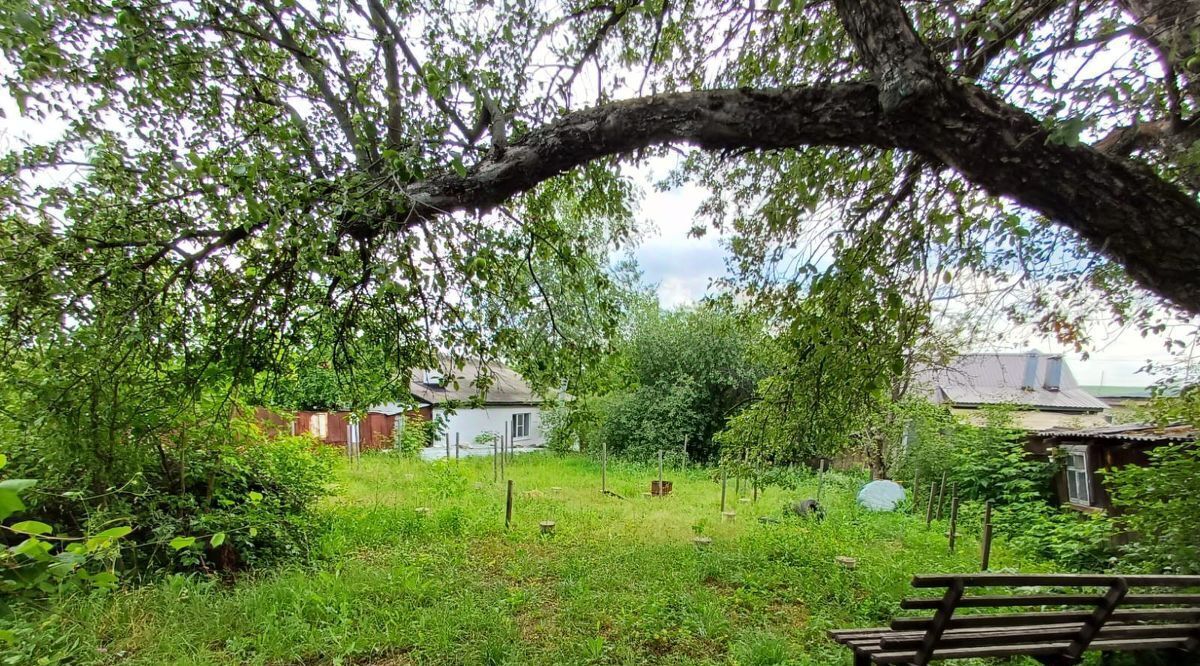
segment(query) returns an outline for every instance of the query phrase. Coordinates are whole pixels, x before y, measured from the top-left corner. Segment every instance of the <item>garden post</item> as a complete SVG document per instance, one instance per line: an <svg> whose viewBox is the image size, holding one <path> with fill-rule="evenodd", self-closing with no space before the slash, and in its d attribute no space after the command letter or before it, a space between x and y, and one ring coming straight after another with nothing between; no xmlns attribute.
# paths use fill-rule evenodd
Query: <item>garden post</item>
<svg viewBox="0 0 1200 666"><path fill-rule="evenodd" d="M507 495L506 499L505 522L506 530L510 528L511 522L513 503L513 482L510 478L507 482Z"/></svg>
<svg viewBox="0 0 1200 666"><path fill-rule="evenodd" d="M660 498L664 496L663 487L663 451L660 449L658 453L658 468L659 488L658 490Z"/></svg>
<svg viewBox="0 0 1200 666"><path fill-rule="evenodd" d="M602 493L607 493L606 477L607 461L607 443L605 440L602 444Z"/></svg>
<svg viewBox="0 0 1200 666"><path fill-rule="evenodd" d="M947 473L944 471L942 476L941 483L938 494L936 516L937 520L941 520L943 516L943 508Z"/></svg>
<svg viewBox="0 0 1200 666"><path fill-rule="evenodd" d="M937 484L935 480L934 482L931 482L931 486L929 494L927 498L926 525L928 530L933 518L933 503Z"/></svg>
<svg viewBox="0 0 1200 666"><path fill-rule="evenodd" d="M988 500L985 504L985 509L983 531L981 550L981 571L988 571L990 562L990 552L993 528L991 523L992 501Z"/></svg>
<svg viewBox="0 0 1200 666"><path fill-rule="evenodd" d="M456 432L455 435L455 458L456 462L460 460L460 452L461 448L460 439L460 433Z"/></svg>
<svg viewBox="0 0 1200 666"><path fill-rule="evenodd" d="M949 549L952 554L954 552L956 543L956 530L959 504L959 500L956 493L952 494L949 533Z"/></svg>

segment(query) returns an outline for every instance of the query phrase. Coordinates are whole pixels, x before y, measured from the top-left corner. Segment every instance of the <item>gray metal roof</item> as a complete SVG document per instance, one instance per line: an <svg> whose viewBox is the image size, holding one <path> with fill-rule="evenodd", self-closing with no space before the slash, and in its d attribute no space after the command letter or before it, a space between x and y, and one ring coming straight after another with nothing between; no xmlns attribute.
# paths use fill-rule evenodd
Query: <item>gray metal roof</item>
<svg viewBox="0 0 1200 666"><path fill-rule="evenodd" d="M1194 441L1200 438L1200 432L1195 428L1187 424L1177 423L1164 426L1142 423L1129 423L1083 429L1054 429L1037 432L1037 436L1049 438L1070 439L1093 439L1135 442L1185 442Z"/></svg>
<svg viewBox="0 0 1200 666"><path fill-rule="evenodd" d="M465 403L476 401L486 405L539 405L544 399L532 389L522 376L507 366L496 363L482 366L475 362L466 362L461 369L454 368L444 359L440 379L426 382L426 371L422 369L414 370L411 375L409 386L410 393L419 400L432 405L438 405L448 402Z"/></svg>
<svg viewBox="0 0 1200 666"><path fill-rule="evenodd" d="M1080 412L1092 412L1105 410L1108 405L1080 388L1061 355L1042 354L1037 352L1013 353L971 353L958 356L947 367L918 369L913 385L926 389L932 401L963 407L1009 404L1047 411ZM1047 387L1047 368L1051 360L1061 363L1061 374L1057 390ZM1033 369L1033 363L1036 363L1036 370L1028 373L1033 387L1026 387L1027 371Z"/></svg>

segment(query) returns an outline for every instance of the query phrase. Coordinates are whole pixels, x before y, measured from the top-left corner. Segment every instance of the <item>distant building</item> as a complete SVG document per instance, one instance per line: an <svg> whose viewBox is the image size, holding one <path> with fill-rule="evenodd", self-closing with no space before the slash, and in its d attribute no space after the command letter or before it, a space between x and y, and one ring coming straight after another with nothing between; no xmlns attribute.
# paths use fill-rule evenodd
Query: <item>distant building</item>
<svg viewBox="0 0 1200 666"><path fill-rule="evenodd" d="M442 368L414 370L410 378L409 391L415 403L415 411L425 419L438 422L444 437L447 433L453 443L457 439L464 448L475 443L476 438L494 435L507 437L512 444L519 448L544 446L544 437L541 429L543 397L534 391L522 376L507 366L496 364L485 366L469 362L461 369ZM377 406L371 410L395 415L414 408L410 405L391 403Z"/></svg>
<svg viewBox="0 0 1200 666"><path fill-rule="evenodd" d="M1062 356L1058 354L1043 354L1035 350L1023 353L970 353L957 356L947 367L918 370L913 386L925 391L932 402L946 405L955 413L977 422L979 408L991 405L1010 405L1016 408L1015 426L1028 430L1042 430L1058 427L1080 428L1107 424L1105 413L1109 406L1079 386Z"/></svg>
<svg viewBox="0 0 1200 666"><path fill-rule="evenodd" d="M1151 386L1081 386L1090 394L1106 403L1111 421L1119 422L1132 420L1135 410L1149 402L1154 392Z"/></svg>
<svg viewBox="0 0 1200 666"><path fill-rule="evenodd" d="M1107 491L1097 473L1101 470L1118 468L1128 465L1147 465L1150 461L1147 452L1158 446L1196 441L1200 433L1192 427L1178 424L1162 427L1138 423L1080 429L1051 429L1030 434L1028 448L1036 454L1061 457L1063 468L1056 474L1055 485L1056 493L1063 504L1086 510L1110 509L1111 503Z"/></svg>

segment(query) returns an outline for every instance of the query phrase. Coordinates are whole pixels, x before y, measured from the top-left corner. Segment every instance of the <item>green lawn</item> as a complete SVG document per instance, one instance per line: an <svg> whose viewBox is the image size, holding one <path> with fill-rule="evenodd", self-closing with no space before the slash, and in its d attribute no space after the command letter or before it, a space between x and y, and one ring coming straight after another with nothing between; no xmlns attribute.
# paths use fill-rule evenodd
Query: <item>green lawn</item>
<svg viewBox="0 0 1200 666"><path fill-rule="evenodd" d="M504 531L504 484L494 483L491 458L431 464L372 455L341 471L339 489L326 508L335 525L329 536L292 567L225 582L179 576L153 586L96 597L67 600L38 612L36 626L22 633L11 664L42 657L49 663L248 664L850 664L849 652L824 638L826 629L888 622L914 573L976 570L979 544L972 534L961 540L958 554L948 554L944 524L926 531L923 517L865 512L854 506L853 495L862 480L831 474L825 485L826 520L759 523L758 516L780 516L784 502L816 495L815 480L793 492L770 487L755 503L739 502L729 481L729 504L739 514L732 525L720 522L720 487L701 470L669 471L676 491L667 498L642 497L656 471L648 467L610 466L608 485L626 500L601 495L599 466L584 458L533 454L520 457L507 468L516 488L513 529ZM1038 569L998 544L993 554L993 568ZM538 521L556 520L557 535L540 537ZM714 542L702 551L691 542L698 528ZM849 571L834 560L840 555L858 558L858 568ZM430 507L425 517L415 507Z"/></svg>

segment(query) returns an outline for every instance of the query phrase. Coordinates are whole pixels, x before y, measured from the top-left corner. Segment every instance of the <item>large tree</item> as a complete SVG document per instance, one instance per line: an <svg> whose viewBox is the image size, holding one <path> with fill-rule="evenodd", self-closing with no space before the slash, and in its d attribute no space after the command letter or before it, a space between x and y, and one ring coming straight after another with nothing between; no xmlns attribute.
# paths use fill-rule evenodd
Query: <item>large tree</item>
<svg viewBox="0 0 1200 666"><path fill-rule="evenodd" d="M161 353L236 360L235 371L267 368L317 318L341 333L334 346L383 345L401 357L419 337L459 351L487 350L503 340L510 312L543 302L529 257L561 261L574 290L585 293L604 280L603 271L574 271L571 264L590 239L564 230L547 205L522 194L569 173L568 189L600 196L621 210L630 193L617 161L679 143L704 149L679 175L706 174L722 194L706 211L735 225L743 273L753 275L769 239L794 238L816 201L838 201L835 264L865 247L911 273L926 273L932 246L956 249L951 267L978 269L980 253L995 249L1020 262L1031 247L1051 261L1070 254L1074 273L1106 288L1121 311L1121 278L1104 261L1115 260L1135 282L1191 313L1200 312L1200 206L1195 198L1200 6L1195 0L1023 0L728 3L660 0L577 0L558 5L511 0L496 3L368 0L202 0L194 2L56 0L8 3L0 11L0 34L10 94L36 140L13 148L3 159L2 301L8 348L49 343L103 320L106 340L139 341ZM1045 321L1057 331L1071 320L1060 313ZM804 266L813 275L828 270L819 260ZM881 288L904 298L902 283Z"/></svg>

